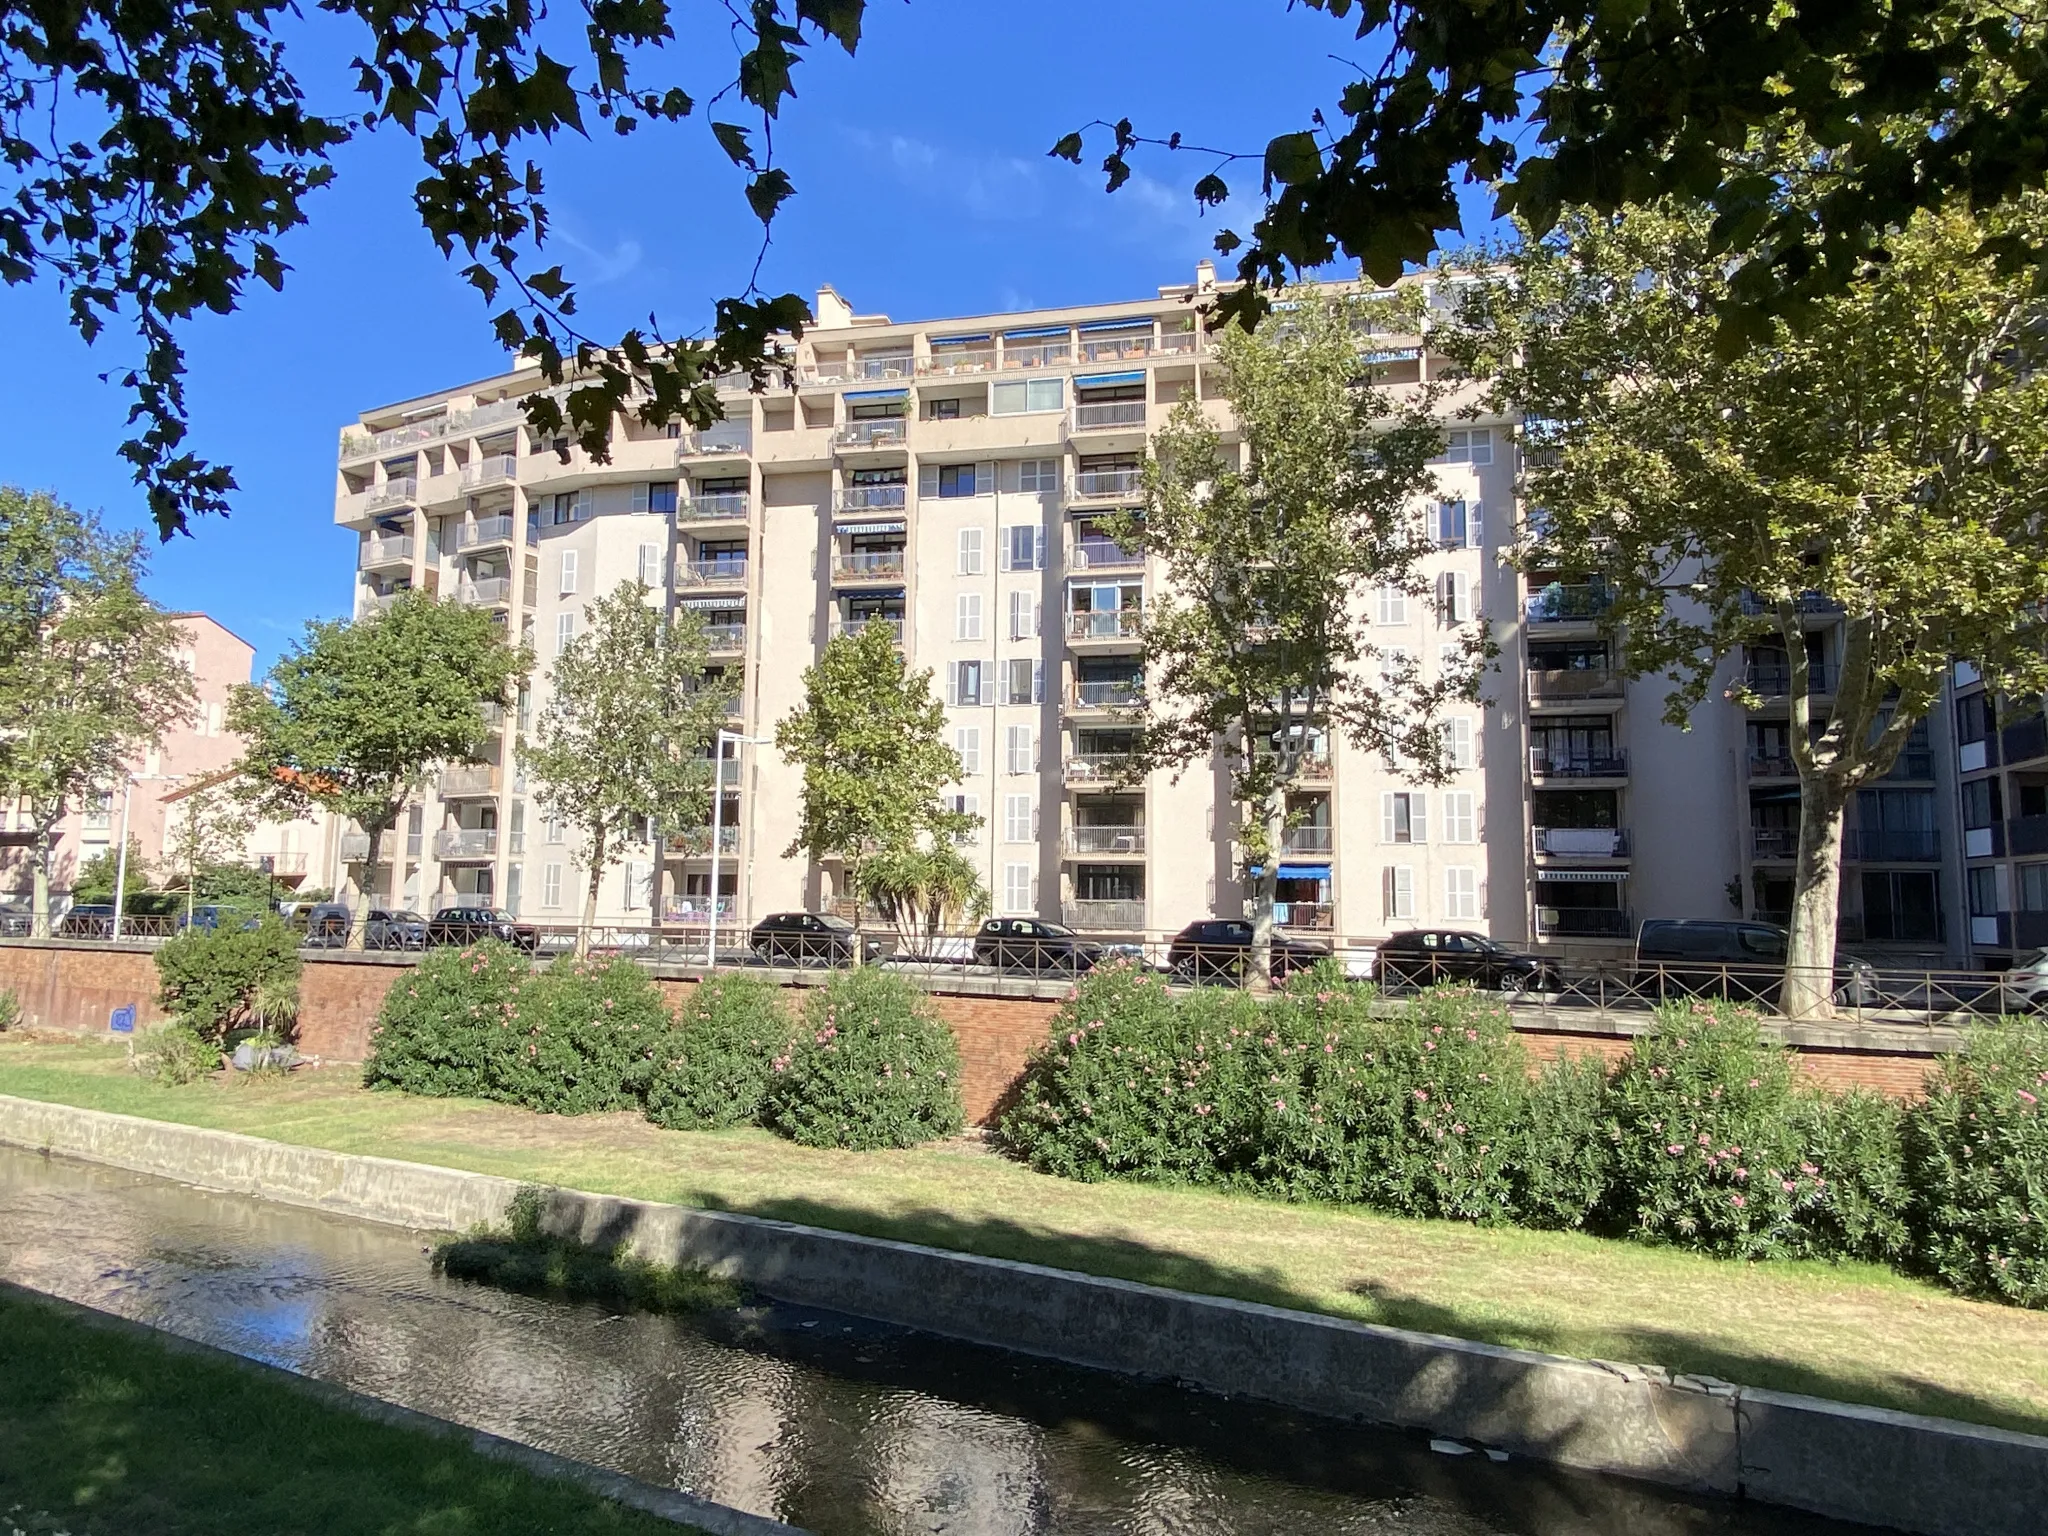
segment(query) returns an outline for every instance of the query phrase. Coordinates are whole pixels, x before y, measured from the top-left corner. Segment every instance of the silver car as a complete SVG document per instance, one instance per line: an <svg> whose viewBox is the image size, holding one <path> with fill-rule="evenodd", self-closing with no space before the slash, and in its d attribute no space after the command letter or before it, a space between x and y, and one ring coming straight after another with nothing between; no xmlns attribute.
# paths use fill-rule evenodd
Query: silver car
<svg viewBox="0 0 2048 1536"><path fill-rule="evenodd" d="M2019 964L2004 974L2001 989L2005 1011L2048 1012L2048 947L2024 957Z"/></svg>

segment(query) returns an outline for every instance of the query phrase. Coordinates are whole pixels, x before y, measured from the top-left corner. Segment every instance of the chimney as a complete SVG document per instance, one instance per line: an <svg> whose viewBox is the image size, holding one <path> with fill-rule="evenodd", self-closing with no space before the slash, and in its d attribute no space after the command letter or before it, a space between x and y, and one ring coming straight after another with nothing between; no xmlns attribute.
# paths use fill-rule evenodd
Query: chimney
<svg viewBox="0 0 2048 1536"><path fill-rule="evenodd" d="M850 304L829 285L821 285L817 292L814 314L813 328L819 330L832 330L848 328L852 325L853 313Z"/></svg>
<svg viewBox="0 0 2048 1536"><path fill-rule="evenodd" d="M1197 263L1195 288L1198 293L1213 292L1216 282L1215 264L1210 259L1204 258Z"/></svg>

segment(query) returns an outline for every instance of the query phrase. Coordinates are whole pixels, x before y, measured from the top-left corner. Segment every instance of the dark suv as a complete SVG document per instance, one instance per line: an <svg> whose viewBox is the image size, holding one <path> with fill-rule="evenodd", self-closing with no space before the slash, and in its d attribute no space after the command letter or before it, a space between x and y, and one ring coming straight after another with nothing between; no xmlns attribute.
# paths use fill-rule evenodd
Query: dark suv
<svg viewBox="0 0 2048 1536"><path fill-rule="evenodd" d="M1245 920L1214 919L1192 922L1170 941L1168 968L1178 981L1241 983L1247 968L1254 926ZM1331 951L1324 946L1275 934L1272 939L1270 973L1276 982L1331 956Z"/></svg>
<svg viewBox="0 0 2048 1536"><path fill-rule="evenodd" d="M1729 920L1651 920L1643 921L1638 933L1634 978L1637 988L1657 997L1700 994L1778 1005L1787 957L1787 930L1774 924ZM1846 1006L1877 1006L1884 1000L1878 974L1867 960L1838 950L1832 976L1835 1003Z"/></svg>
<svg viewBox="0 0 2048 1536"><path fill-rule="evenodd" d="M112 936L114 908L111 904L88 903L73 905L57 925L55 935L61 938L108 938Z"/></svg>
<svg viewBox="0 0 2048 1536"><path fill-rule="evenodd" d="M1468 931L1416 930L1394 934L1379 946L1374 965L1374 980L1384 987L1402 985L1425 986L1440 982L1468 982L1484 989L1508 993L1561 991L1561 976L1553 962L1511 950L1482 935Z"/></svg>
<svg viewBox="0 0 2048 1536"><path fill-rule="evenodd" d="M983 924L974 941L973 954L975 964L1031 974L1073 974L1090 970L1102 958L1102 946L1082 939L1069 928L1033 918L991 918Z"/></svg>
<svg viewBox="0 0 2048 1536"><path fill-rule="evenodd" d="M422 950L428 945L428 924L420 914L410 911L396 911L373 908L369 913L365 935L365 948L373 950Z"/></svg>
<svg viewBox="0 0 2048 1536"><path fill-rule="evenodd" d="M751 942L756 953L766 964L835 966L851 964L855 934L853 924L836 916L803 912L787 912L766 916L752 929ZM863 935L863 956L868 962L881 957L885 947L877 938Z"/></svg>
<svg viewBox="0 0 2048 1536"><path fill-rule="evenodd" d="M536 952L539 940L538 930L532 925L518 922L509 913L496 909L471 906L450 906L440 910L425 924L424 941L427 945L466 945L486 939L495 939L512 945L528 953Z"/></svg>

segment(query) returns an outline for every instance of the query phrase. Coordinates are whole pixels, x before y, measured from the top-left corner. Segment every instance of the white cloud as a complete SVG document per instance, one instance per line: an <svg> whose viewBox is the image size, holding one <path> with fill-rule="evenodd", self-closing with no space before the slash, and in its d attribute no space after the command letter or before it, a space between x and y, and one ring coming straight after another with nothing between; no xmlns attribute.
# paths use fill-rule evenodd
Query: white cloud
<svg viewBox="0 0 2048 1536"><path fill-rule="evenodd" d="M610 251L605 251L581 239L564 227L557 225L552 237L567 246L583 259L566 274L574 281L593 287L605 286L633 274L640 268L643 255L642 244L636 239L624 237L615 242Z"/></svg>

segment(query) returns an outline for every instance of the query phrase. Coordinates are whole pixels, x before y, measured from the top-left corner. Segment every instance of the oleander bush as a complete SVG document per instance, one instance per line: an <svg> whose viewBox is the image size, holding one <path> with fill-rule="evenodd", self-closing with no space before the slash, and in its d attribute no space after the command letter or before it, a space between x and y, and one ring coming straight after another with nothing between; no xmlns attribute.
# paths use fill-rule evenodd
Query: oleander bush
<svg viewBox="0 0 2048 1536"><path fill-rule="evenodd" d="M641 1108L658 1057L673 1031L674 1021L655 982L642 967L625 957L579 960L563 957L533 975L519 990L511 1009L515 1028L512 1049L491 1054L496 1076L489 1084L489 1097L546 1113L581 1114Z"/></svg>
<svg viewBox="0 0 2048 1536"><path fill-rule="evenodd" d="M1801 1093L1795 1111L1796 1133L1801 1150L1800 1174L1811 1181L1798 1214L1807 1252L1815 1257L1848 1258L1905 1268L1913 1262L1912 1193L1905 1162L1904 1125L1908 1110L1901 1101L1858 1087L1842 1093L1814 1089Z"/></svg>
<svg viewBox="0 0 2048 1536"><path fill-rule="evenodd" d="M219 1045L233 1029L251 1022L251 1008L260 998L293 994L292 1009L296 1008L295 987L301 968L296 935L272 914L250 928L224 921L215 928L188 927L155 951L154 962L159 977L159 1003L202 1038Z"/></svg>
<svg viewBox="0 0 2048 1536"><path fill-rule="evenodd" d="M19 1027L22 1019L22 1012L17 996L11 988L0 988L0 1033L4 1033Z"/></svg>
<svg viewBox="0 0 2048 1536"><path fill-rule="evenodd" d="M1608 1066L1600 1057L1562 1055L1548 1062L1527 1087L1522 1118L1510 1141L1509 1164L1513 1208L1520 1225L1547 1230L1582 1230L1594 1225L1612 1177L1613 1143L1606 1129Z"/></svg>
<svg viewBox="0 0 2048 1536"><path fill-rule="evenodd" d="M901 977L867 966L837 975L806 999L801 1027L789 1049L772 1063L772 1080L762 1110L767 1126L802 1145L860 1150L911 1146L956 1133L963 1126L958 1045L951 1030L937 1015L925 994Z"/></svg>
<svg viewBox="0 0 2048 1536"><path fill-rule="evenodd" d="M364 1072L364 1083L426 1096L496 1098L506 1077L506 1058L525 1047L517 1014L520 994L534 977L527 956L502 941L486 940L459 949L441 948L428 951L414 970L390 988L380 1010Z"/></svg>
<svg viewBox="0 0 2048 1536"><path fill-rule="evenodd" d="M1906 1114L1905 1163L1919 1263L1942 1282L1963 1293L2033 1307L2048 1306L2048 1113L2048 1025L2037 1018L2014 1018L1973 1030L1962 1054L1945 1059L1930 1078L1925 1099Z"/></svg>
<svg viewBox="0 0 2048 1536"><path fill-rule="evenodd" d="M732 971L712 974L691 991L675 1027L661 1043L646 1087L646 1113L655 1124L678 1130L714 1129L757 1122L778 1059L788 1054L797 1024L779 987L764 979Z"/></svg>

